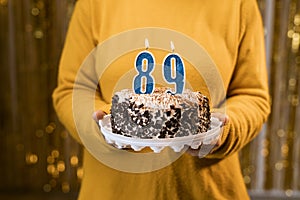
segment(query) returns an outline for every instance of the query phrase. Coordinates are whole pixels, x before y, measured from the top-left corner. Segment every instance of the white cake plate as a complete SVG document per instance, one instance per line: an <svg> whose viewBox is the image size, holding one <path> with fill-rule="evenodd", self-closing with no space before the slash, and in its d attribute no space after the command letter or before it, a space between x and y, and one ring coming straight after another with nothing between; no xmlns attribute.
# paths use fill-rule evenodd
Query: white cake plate
<svg viewBox="0 0 300 200"><path fill-rule="evenodd" d="M150 147L153 151L153 152L158 153L166 147L170 147L176 152L180 152L185 146L189 146L193 149L197 149L201 144L208 145L214 145L219 137L222 123L219 119L212 117L211 120L211 128L207 132L195 135L188 136L182 137L168 138L158 139L160 138L150 139L145 139L129 137L118 134L112 133L112 131L110 119L110 115L106 115L102 120L99 120L99 124L101 129L101 131L104 136L107 143L112 144L119 148L130 147L135 151L139 151L146 147Z"/></svg>

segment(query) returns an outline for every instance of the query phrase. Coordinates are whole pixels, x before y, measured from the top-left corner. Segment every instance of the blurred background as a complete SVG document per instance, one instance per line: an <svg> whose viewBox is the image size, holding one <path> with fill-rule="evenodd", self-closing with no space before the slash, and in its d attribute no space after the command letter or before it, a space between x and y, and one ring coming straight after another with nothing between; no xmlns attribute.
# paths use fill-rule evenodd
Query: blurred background
<svg viewBox="0 0 300 200"><path fill-rule="evenodd" d="M60 124L52 107L51 94L56 85L57 68L69 20L73 10L75 0L0 0L0 78L1 82L0 89L0 199L24 200L53 199L76 199L83 174L82 163L82 149L68 134L64 127ZM300 85L300 0L257 0L264 21L266 42L266 50L270 87L270 91L272 98L272 112L260 135L252 142L244 148L240 155L244 179L252 199L300 199L300 107L299 103Z"/></svg>

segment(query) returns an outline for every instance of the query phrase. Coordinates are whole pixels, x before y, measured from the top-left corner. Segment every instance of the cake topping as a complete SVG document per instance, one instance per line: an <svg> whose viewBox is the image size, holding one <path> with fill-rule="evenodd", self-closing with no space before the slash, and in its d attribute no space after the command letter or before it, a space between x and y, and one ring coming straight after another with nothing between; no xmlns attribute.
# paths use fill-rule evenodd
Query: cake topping
<svg viewBox="0 0 300 200"><path fill-rule="evenodd" d="M113 132L127 136L142 138L166 138L181 137L206 132L210 126L210 112L208 99L199 92L192 92L189 90L185 90L183 94L172 94L167 92L169 88L156 88L152 94L136 94L131 90L125 90L115 93L112 101L111 116Z"/></svg>

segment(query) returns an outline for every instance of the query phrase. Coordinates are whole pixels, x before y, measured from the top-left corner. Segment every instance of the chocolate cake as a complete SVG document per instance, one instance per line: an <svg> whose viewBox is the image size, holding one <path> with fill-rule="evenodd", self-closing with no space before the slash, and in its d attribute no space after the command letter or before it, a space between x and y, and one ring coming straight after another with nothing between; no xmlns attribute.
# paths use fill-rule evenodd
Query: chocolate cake
<svg viewBox="0 0 300 200"><path fill-rule="evenodd" d="M115 93L112 99L111 114L111 118L112 132L126 136L145 139L162 138L168 138L181 137L198 134L205 132L210 128L210 110L208 98L199 92L193 92L187 89L181 94L173 94L166 88L156 88L152 94L135 94L131 89L125 89Z"/></svg>

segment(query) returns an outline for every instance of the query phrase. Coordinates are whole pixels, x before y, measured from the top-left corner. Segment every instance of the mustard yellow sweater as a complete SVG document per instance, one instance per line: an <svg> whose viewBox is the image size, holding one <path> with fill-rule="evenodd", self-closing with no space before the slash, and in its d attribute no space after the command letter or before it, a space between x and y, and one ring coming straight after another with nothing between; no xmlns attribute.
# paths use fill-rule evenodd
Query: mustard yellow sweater
<svg viewBox="0 0 300 200"><path fill-rule="evenodd" d="M84 176L79 196L80 200L107 199L147 199L151 200L164 199L242 199L249 199L242 177L237 153L257 135L262 125L266 120L270 110L265 60L263 31L261 17L255 0L163 0L78 0L71 21L60 63L58 85L53 94L54 106L61 121L73 136L85 147L84 156ZM101 109L109 113L112 93L119 88L127 87L125 79L131 85L135 57L144 47L144 40L148 37L150 46L149 50L153 53L157 63L161 63L168 50L169 42L174 39L175 49L185 59L187 87L206 93L211 99L211 106L215 108L222 107L230 118L230 123L224 127L220 145L214 152L201 159L185 153L181 154L169 163L156 168L163 160L142 163L139 157L136 161L141 166L131 171L121 167L127 159L135 166L135 159L131 155L148 155L147 152L132 153L126 150L118 150L107 144L101 136L98 127L91 117L94 109ZM87 70L81 73L87 83L78 82L78 75L83 68ZM73 88L83 92L81 97L80 92L74 95ZM154 170L147 170L147 165L152 165ZM226 97L224 102L218 95Z"/></svg>

